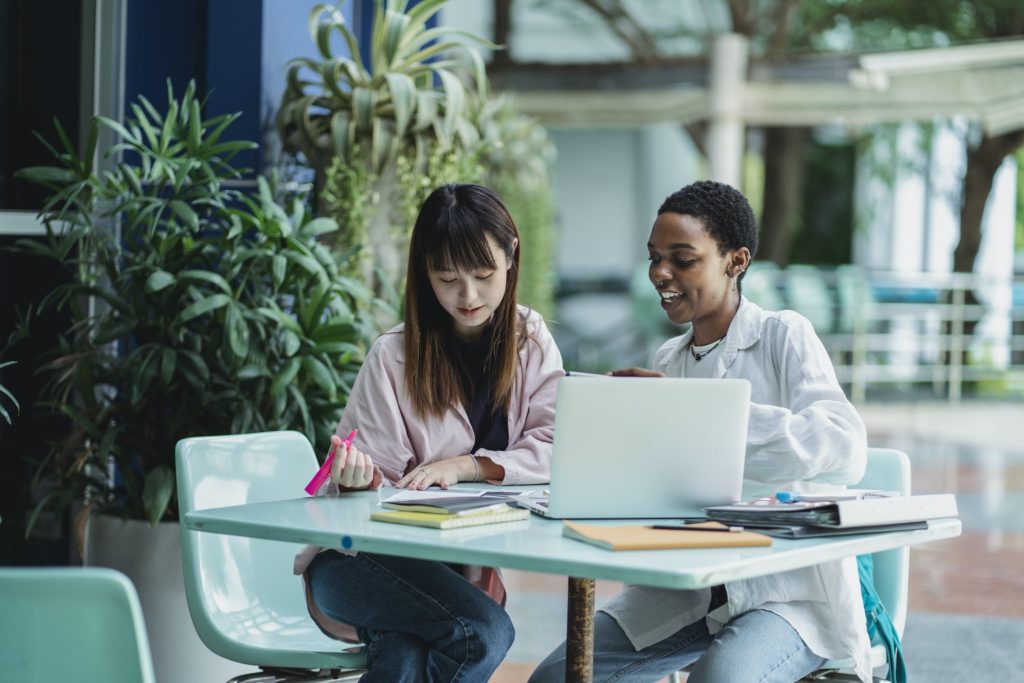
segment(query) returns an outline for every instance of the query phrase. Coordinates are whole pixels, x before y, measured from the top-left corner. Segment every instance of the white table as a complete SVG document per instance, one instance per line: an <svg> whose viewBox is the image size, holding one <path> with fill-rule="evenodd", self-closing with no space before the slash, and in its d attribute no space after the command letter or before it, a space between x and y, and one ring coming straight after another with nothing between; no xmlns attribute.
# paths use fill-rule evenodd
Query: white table
<svg viewBox="0 0 1024 683"><path fill-rule="evenodd" d="M336 498L314 497L209 509L188 513L183 522L192 530L342 548L408 557L566 575L569 579L569 622L567 632L567 681L589 681L591 676L595 579L604 579L669 588L700 588L817 564L822 562L957 536L962 529L958 518L932 521L928 529L802 540L774 539L771 547L612 552L562 536L562 522L535 517L519 522L446 530L429 529L370 521L370 513L378 509L377 492L358 492Z"/></svg>

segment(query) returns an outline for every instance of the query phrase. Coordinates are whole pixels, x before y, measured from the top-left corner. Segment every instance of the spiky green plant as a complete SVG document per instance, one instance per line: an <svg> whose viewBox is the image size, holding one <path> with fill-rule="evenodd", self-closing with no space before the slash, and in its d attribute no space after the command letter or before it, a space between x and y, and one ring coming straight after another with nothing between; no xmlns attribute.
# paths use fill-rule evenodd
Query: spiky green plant
<svg viewBox="0 0 1024 683"><path fill-rule="evenodd" d="M262 177L255 198L229 188L224 181L241 175L230 163L234 153L255 146L245 141L222 142L219 137L238 115L204 118L192 83L179 100L168 87L168 108L162 113L142 97L125 124L102 117L94 122L85 154L80 157L57 124L63 149L51 148L58 164L22 170L19 175L49 187L53 192L40 215L47 225L48 240L20 242L21 249L55 260L69 269L69 281L53 290L42 305L66 307L73 319L51 364L46 394L53 409L71 419L71 430L60 437L38 473L55 484L41 505L64 505L87 496L98 509L155 522L176 517L174 497L174 448L181 437L297 428L315 443L326 444L344 405L372 330L367 325L370 297L364 286L340 272L334 257L316 238L338 229L334 219L315 218L300 199L282 207ZM99 127L111 130L119 140L107 153L130 152L111 172L93 171ZM112 461L118 477L107 476Z"/></svg>
<svg viewBox="0 0 1024 683"><path fill-rule="evenodd" d="M302 154L315 171L314 185L319 213L337 218L343 229L326 239L336 251L351 253L362 277L379 296L395 296L401 289L409 225L405 224L409 196L417 194L414 188L403 188L397 175L402 165L410 165L415 173L429 176L438 165L470 167L480 138L471 118L478 98L486 98L488 85L481 54L456 37L496 48L490 43L471 34L446 27L428 28L428 21L439 12L446 0L425 0L409 8L408 0L377 0L367 64L363 59L357 40L337 7L324 4L314 7L308 25L320 58L296 58L290 62L287 87L278 113L278 127L286 151Z"/></svg>
<svg viewBox="0 0 1024 683"><path fill-rule="evenodd" d="M446 0L425 0L408 9L408 0L377 0L375 10L369 64L364 63L357 40L338 7L324 4L316 6L309 17L309 30L321 58L315 59L303 57L290 60L286 88L278 114L278 127L286 150L303 153L323 181L323 174L335 156L350 163L366 163L372 173L380 173L403 147L412 147L424 161L429 147L436 144L444 148L460 142L467 147L476 143L478 133L469 118L469 92L456 71L468 71L476 96L487 97L487 82L481 54L453 38L457 36L491 47L497 47L474 35L447 27L427 28L427 23L441 8ZM339 36L347 54L336 52L331 38ZM364 159L353 159L353 152L362 151ZM460 63L458 55L469 61ZM442 88L435 87L435 77Z"/></svg>

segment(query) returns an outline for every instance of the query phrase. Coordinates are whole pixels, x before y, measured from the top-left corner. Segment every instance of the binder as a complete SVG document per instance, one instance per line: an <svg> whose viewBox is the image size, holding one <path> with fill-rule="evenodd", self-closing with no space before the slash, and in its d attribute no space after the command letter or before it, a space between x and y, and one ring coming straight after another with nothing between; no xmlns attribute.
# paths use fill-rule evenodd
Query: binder
<svg viewBox="0 0 1024 683"><path fill-rule="evenodd" d="M649 526L637 525L623 525L607 526L565 521L563 525L563 536L615 551L626 550L645 550L695 548L716 548L762 546L770 546L773 540L765 535L746 531L713 533L696 531L653 529Z"/></svg>
<svg viewBox="0 0 1024 683"><path fill-rule="evenodd" d="M925 521L931 519L956 517L958 513L955 497L952 493L871 498L851 500L818 500L789 503L773 502L769 499L760 499L732 505L705 507L708 518L734 524L791 525L806 525L837 528L863 527Z"/></svg>
<svg viewBox="0 0 1024 683"><path fill-rule="evenodd" d="M813 538L899 531L923 530L928 528L928 521L918 521L876 525L844 527L805 525L764 525L747 523L747 528L753 528L762 533L774 537L792 539Z"/></svg>

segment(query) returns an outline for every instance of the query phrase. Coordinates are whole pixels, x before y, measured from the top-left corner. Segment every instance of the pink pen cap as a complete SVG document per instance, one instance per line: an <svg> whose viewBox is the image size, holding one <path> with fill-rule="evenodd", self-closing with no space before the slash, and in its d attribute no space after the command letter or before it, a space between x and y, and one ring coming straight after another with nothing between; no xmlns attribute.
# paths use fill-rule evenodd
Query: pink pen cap
<svg viewBox="0 0 1024 683"><path fill-rule="evenodd" d="M322 465L304 489L308 495L315 495L322 485L329 477L336 449L333 445ZM359 430L354 428L342 442L341 446L347 449L351 444Z"/></svg>

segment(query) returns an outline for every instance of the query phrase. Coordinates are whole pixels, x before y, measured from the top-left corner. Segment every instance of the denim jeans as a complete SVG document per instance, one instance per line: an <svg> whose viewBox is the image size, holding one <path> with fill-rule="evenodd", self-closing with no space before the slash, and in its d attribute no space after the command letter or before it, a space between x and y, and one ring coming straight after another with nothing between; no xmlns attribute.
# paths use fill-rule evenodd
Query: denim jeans
<svg viewBox="0 0 1024 683"><path fill-rule="evenodd" d="M735 618L715 636L709 635L704 618L684 627L671 636L637 652L616 621L603 611L595 614L594 683L616 682L629 683L654 682L696 662L687 679L688 683L793 683L820 666L826 661L811 652L795 630L780 616L765 610L756 610ZM564 642L542 662L530 678L530 683L564 682L565 648Z"/></svg>
<svg viewBox="0 0 1024 683"><path fill-rule="evenodd" d="M504 658L514 639L514 629L506 612L485 593L470 583L457 571L444 563L365 553L350 556L335 552L322 552L310 564L307 575L314 601L321 611L329 617L355 626L360 637L367 644L368 671L360 681L364 683L445 682L464 681L468 683L486 682Z"/></svg>

